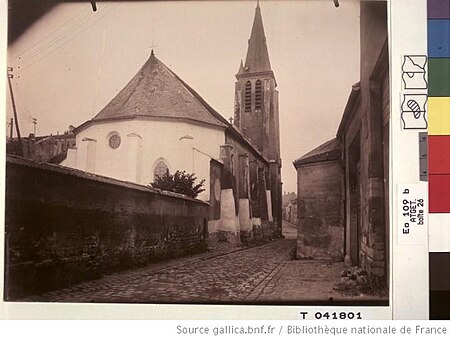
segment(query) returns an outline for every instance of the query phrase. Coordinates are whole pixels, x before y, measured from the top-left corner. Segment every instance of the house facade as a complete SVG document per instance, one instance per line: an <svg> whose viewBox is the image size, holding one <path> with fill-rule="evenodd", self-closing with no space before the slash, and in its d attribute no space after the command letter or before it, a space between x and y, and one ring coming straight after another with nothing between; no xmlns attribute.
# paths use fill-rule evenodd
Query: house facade
<svg viewBox="0 0 450 339"><path fill-rule="evenodd" d="M323 248L330 249L325 245L333 242L340 249L341 257L349 265L361 267L367 271L372 283L386 289L389 281L389 122L390 114L389 91L389 62L387 34L387 11L385 2L361 2L360 29L360 81L353 86L337 132L336 138L294 162L298 175L298 213L300 222L297 254L314 258L325 255L331 257ZM331 185L329 200L322 199L320 194L315 198L311 193L311 187L317 187L319 192L327 185ZM328 231L330 226L342 230L336 234ZM324 221L325 215L336 216L333 220ZM307 241L315 235L322 241ZM308 218L314 219L318 223L308 222ZM319 202L323 209L315 208Z"/></svg>

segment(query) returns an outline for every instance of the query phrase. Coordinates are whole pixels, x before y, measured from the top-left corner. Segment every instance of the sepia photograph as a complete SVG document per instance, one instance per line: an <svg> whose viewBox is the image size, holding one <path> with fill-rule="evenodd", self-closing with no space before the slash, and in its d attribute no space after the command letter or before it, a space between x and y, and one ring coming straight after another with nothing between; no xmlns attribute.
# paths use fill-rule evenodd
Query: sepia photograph
<svg viewBox="0 0 450 339"><path fill-rule="evenodd" d="M387 2L349 0L135 1L8 1L8 23L6 117L6 160L4 302L269 305L388 306L390 291L390 197L389 168L390 94Z"/></svg>

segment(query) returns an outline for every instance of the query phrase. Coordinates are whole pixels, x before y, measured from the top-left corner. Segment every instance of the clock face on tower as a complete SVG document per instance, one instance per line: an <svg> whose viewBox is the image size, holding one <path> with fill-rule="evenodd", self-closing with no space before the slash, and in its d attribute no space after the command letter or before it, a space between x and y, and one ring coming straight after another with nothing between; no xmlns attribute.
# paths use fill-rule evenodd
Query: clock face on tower
<svg viewBox="0 0 450 339"><path fill-rule="evenodd" d="M121 141L119 134L114 134L110 136L108 142L109 146L113 149L117 149L120 145Z"/></svg>

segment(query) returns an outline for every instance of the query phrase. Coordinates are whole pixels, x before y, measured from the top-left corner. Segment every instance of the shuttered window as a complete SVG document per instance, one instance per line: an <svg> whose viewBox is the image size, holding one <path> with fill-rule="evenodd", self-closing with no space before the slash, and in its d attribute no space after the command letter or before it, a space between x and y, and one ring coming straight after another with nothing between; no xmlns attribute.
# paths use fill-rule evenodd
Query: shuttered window
<svg viewBox="0 0 450 339"><path fill-rule="evenodd" d="M262 108L262 84L261 80L257 80L255 86L255 110L261 110Z"/></svg>
<svg viewBox="0 0 450 339"><path fill-rule="evenodd" d="M245 85L244 104L245 113L246 112L251 112L251 93L252 89L251 82L249 81L247 81Z"/></svg>

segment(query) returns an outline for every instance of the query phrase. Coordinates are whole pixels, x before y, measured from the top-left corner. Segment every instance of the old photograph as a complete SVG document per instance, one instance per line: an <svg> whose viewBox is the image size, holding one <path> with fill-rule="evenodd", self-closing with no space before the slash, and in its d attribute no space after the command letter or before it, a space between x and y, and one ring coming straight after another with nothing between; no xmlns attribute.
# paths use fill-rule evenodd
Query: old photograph
<svg viewBox="0 0 450 339"><path fill-rule="evenodd" d="M389 138L390 101L387 2L381 1L335 0L299 1L45 1L39 2L9 1L8 26L6 117L6 164L4 301L27 302L270 305L332 305L389 306L390 275Z"/></svg>

